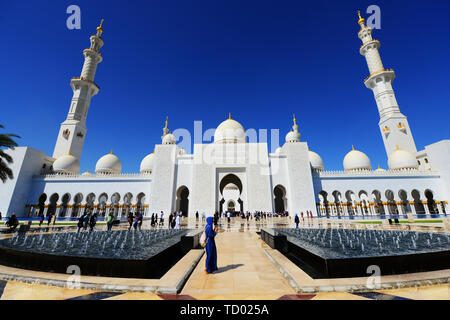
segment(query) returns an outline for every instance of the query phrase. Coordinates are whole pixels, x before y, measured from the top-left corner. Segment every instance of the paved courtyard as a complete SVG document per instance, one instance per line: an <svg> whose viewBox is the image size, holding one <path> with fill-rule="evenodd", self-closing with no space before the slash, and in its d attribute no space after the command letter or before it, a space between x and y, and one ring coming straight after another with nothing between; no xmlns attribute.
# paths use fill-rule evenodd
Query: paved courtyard
<svg viewBox="0 0 450 320"><path fill-rule="evenodd" d="M201 250L192 250L181 260L160 280L146 279L148 280L82 276L81 282L100 285L110 284L112 288L122 287L166 285L178 281L182 273L191 265L195 267L179 294L137 292L143 290L108 290L108 285L98 289L70 289L55 285L51 285L53 281L64 281L68 275L47 273L0 266L0 298L6 300L25 299L43 299L56 300L71 299L86 300L109 299L158 299L169 300L173 299L228 300L319 300L324 299L363 300L450 299L450 286L447 280L450 278L450 270L445 270L404 275L382 277L382 283L405 282L416 281L416 285L403 288L380 290L360 290L356 293L352 290L335 290L340 287L364 286L367 278L333 279L313 279L276 250L271 249L260 238L257 232L262 227L285 227L292 226L291 219L280 218L263 220L259 222L234 219L231 224L223 223L216 238L219 270L211 275L204 272L205 255L201 256ZM317 220L304 222L304 227L330 227L329 223ZM433 228L439 232L443 231L439 224L410 226L410 228ZM340 222L333 227L364 228L368 226L355 224L344 224ZM200 227L201 222L193 221L185 221L185 227ZM441 279L431 283L429 279ZM406 228L405 225L394 228ZM311 288L319 289L307 292Z"/></svg>

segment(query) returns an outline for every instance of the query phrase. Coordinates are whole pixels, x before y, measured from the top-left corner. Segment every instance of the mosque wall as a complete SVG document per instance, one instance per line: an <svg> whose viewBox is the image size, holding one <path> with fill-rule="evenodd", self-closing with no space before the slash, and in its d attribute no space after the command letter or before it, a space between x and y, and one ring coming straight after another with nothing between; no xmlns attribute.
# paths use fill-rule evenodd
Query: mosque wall
<svg viewBox="0 0 450 320"><path fill-rule="evenodd" d="M316 210L316 205L314 201L314 190L307 144L303 142L299 142L297 143L287 143L283 148L283 152L285 152L287 156L287 167L289 183L288 187L289 193L288 203L289 211L292 215L299 212L305 212L308 210L312 211L314 215L317 215Z"/></svg>
<svg viewBox="0 0 450 320"><path fill-rule="evenodd" d="M28 147L18 147L13 150L9 149L4 151L13 157L13 163L8 166L13 170L14 179L9 179L4 183L0 183L0 211L3 217L8 216L14 213L19 217L23 217L26 212L25 204L30 192L32 177L39 174L44 164L47 165L51 165L51 159L44 152Z"/></svg>
<svg viewBox="0 0 450 320"><path fill-rule="evenodd" d="M173 205L173 200L175 193L176 163L177 145L157 145L155 149L154 164L153 163L152 179L153 187L150 197L150 211L153 212L158 213L162 210L166 214L174 210Z"/></svg>

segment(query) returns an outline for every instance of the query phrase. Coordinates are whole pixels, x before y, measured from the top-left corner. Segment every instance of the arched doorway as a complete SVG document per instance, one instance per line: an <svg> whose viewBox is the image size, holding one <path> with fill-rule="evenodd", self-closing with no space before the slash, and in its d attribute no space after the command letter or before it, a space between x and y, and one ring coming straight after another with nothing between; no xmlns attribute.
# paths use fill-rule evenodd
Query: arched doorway
<svg viewBox="0 0 450 320"><path fill-rule="evenodd" d="M279 185L277 185L274 189L274 196L275 212L278 213L282 213L286 211L287 207L286 190L283 186Z"/></svg>
<svg viewBox="0 0 450 320"><path fill-rule="evenodd" d="M176 202L176 212L181 211L183 216L186 217L188 216L189 201L188 196L189 198L189 190L186 186L182 186L178 188L176 195L177 195Z"/></svg>
<svg viewBox="0 0 450 320"><path fill-rule="evenodd" d="M228 205L231 199L235 205L233 212L239 211L243 213L244 209L243 202L241 198L243 187L241 180L234 174L229 174L223 177L219 185L220 196L219 207L219 213L221 213L225 210L228 210ZM226 202L225 208L223 207ZM238 203L239 205L235 204Z"/></svg>
<svg viewBox="0 0 450 320"><path fill-rule="evenodd" d="M45 202L47 199L47 195L44 193L39 197L38 204L39 211L38 216L39 216L44 213L45 206Z"/></svg>
<svg viewBox="0 0 450 320"><path fill-rule="evenodd" d="M227 211L231 212L235 212L236 205L234 201L230 200L227 205Z"/></svg>

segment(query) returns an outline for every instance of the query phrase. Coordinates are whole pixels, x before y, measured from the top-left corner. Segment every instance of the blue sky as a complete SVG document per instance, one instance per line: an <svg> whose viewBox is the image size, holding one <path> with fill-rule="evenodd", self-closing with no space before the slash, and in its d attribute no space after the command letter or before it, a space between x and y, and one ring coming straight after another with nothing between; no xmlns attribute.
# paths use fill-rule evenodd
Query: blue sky
<svg viewBox="0 0 450 320"><path fill-rule="evenodd" d="M0 77L2 122L6 130L21 135L20 145L30 146L52 155L60 124L66 117L73 93L69 85L70 77L79 77L83 62L82 49L89 47L89 36L94 33L101 18L105 19L103 57L95 80L102 90L92 100L87 123L88 130L80 170L94 170L97 159L111 150L122 160L122 172L137 172L142 158L153 151L155 144L159 143L165 117L169 116L169 129L184 128L193 131L194 120L203 120L203 129L216 127L230 114L246 128L280 129L281 144L292 125L292 112L296 115L303 141L321 155L328 170L342 170L342 161L352 144L371 158L373 167L387 167L387 159L378 127L379 116L372 92L364 87L363 80L369 73L364 58L360 55L356 9L365 12L369 5L377 4L381 9L381 30L374 30L374 38L381 41L381 56L386 68L393 68L397 75L394 85L401 111L407 116L418 148L450 137L449 123L450 25L450 2L446 0L423 1L327 1L247 0L54 1L1 1L0 14L2 77ZM71 3L81 7L81 30L67 30L66 25L66 9Z"/></svg>

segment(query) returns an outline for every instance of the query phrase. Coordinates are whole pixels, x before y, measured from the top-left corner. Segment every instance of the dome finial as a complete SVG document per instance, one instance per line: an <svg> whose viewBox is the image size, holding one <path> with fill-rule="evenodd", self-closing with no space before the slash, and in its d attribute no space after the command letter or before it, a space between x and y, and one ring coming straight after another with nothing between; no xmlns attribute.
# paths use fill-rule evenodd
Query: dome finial
<svg viewBox="0 0 450 320"><path fill-rule="evenodd" d="M293 113L293 120L294 124L296 124L296 120L295 113Z"/></svg>
<svg viewBox="0 0 450 320"><path fill-rule="evenodd" d="M231 120L231 113L229 113L229 118L227 118Z"/></svg>
<svg viewBox="0 0 450 320"><path fill-rule="evenodd" d="M355 151L354 145L352 145L352 151Z"/></svg>
<svg viewBox="0 0 450 320"><path fill-rule="evenodd" d="M359 16L358 24L360 25L365 23L365 19L361 17L360 11L358 9L358 18Z"/></svg>
<svg viewBox="0 0 450 320"><path fill-rule="evenodd" d="M400 150L399 146L397 144L396 146L396 150Z"/></svg>
<svg viewBox="0 0 450 320"><path fill-rule="evenodd" d="M69 149L68 155L71 156L72 156L71 151L71 149Z"/></svg>
<svg viewBox="0 0 450 320"><path fill-rule="evenodd" d="M165 124L165 128L169 127L168 126L168 116L166 116Z"/></svg>
<svg viewBox="0 0 450 320"><path fill-rule="evenodd" d="M110 154L113 154L113 148L111 148Z"/></svg>
<svg viewBox="0 0 450 320"><path fill-rule="evenodd" d="M105 19L102 19L99 27L97 27L97 35L100 36L102 35L103 31L103 26L102 28L104 20Z"/></svg>

